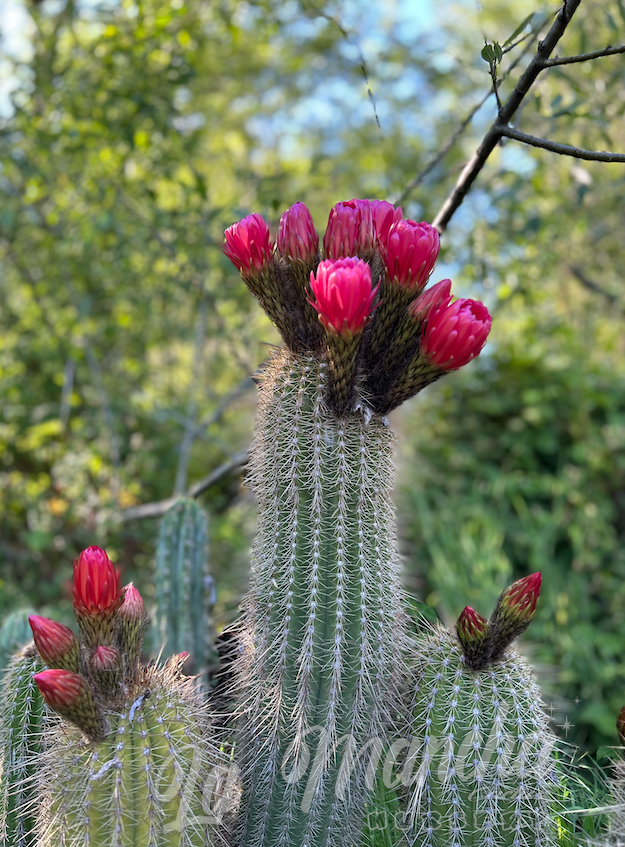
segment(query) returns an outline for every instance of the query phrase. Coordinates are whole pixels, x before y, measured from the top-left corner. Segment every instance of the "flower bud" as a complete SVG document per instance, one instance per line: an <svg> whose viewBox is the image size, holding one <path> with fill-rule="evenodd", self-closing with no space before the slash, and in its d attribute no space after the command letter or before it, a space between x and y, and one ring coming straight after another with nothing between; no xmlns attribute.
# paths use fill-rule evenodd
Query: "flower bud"
<svg viewBox="0 0 625 847"><path fill-rule="evenodd" d="M44 617L37 615L30 615L29 621L33 634L34 641L42 661L51 669L62 669L77 673L79 666L79 644L74 634L68 627Z"/></svg>
<svg viewBox="0 0 625 847"><path fill-rule="evenodd" d="M456 370L468 363L481 352L492 325L492 320L486 308L481 302L467 299L459 299L452 303L441 303L429 311L422 335L421 352L432 363L444 370Z"/></svg>
<svg viewBox="0 0 625 847"><path fill-rule="evenodd" d="M101 740L105 734L106 726L105 721L100 709L96 703L90 687L86 680L78 674L62 669L50 669L37 674L33 677L45 701L50 708L77 726L93 740Z"/></svg>
<svg viewBox="0 0 625 847"><path fill-rule="evenodd" d="M130 674L134 674L138 669L140 661L144 634L147 621L144 605L141 595L131 582L125 588L124 599L119 609L118 616L120 623L119 638L127 669Z"/></svg>
<svg viewBox="0 0 625 847"><path fill-rule="evenodd" d="M259 272L272 260L272 245L270 241L270 234L268 226L260 214L255 213L246 217L226 229L224 236L226 242L223 248L223 253L233 262L243 277L250 276L254 271Z"/></svg>
<svg viewBox="0 0 625 847"><path fill-rule="evenodd" d="M101 690L106 694L112 696L116 693L121 676L122 663L120 655L116 649L109 646L101 645L96 648L91 657L89 663L92 677L97 683Z"/></svg>
<svg viewBox="0 0 625 847"><path fill-rule="evenodd" d="M488 622L473 609L468 606L461 612L456 625L456 631L463 650L467 667L476 671L488 665L488 652L486 648L486 641L488 633Z"/></svg>
<svg viewBox="0 0 625 847"><path fill-rule="evenodd" d="M507 648L529 625L536 613L536 607L541 585L541 574L538 572L518 580L502 592L488 622L489 628L490 660L495 661L501 658Z"/></svg>
<svg viewBox="0 0 625 847"><path fill-rule="evenodd" d="M328 260L320 262L316 275L311 273L311 288L316 300L309 300L319 314L319 318L329 334L341 336L345 341L360 334L371 314L378 287L372 288L370 266L364 261L357 258L346 258L335 261Z"/></svg>
<svg viewBox="0 0 625 847"><path fill-rule="evenodd" d="M451 280L446 279L437 283L426 290L409 305L409 314L419 323L423 322L431 312L441 307L446 307L449 303L451 299Z"/></svg>
<svg viewBox="0 0 625 847"><path fill-rule="evenodd" d="M426 285L437 258L440 246L440 239L437 230L428 223L409 220L399 220L391 225L385 240L382 244L382 252L388 281L417 293Z"/></svg>
<svg viewBox="0 0 625 847"><path fill-rule="evenodd" d="M304 203L297 202L281 215L277 243L278 251L284 256L292 260L298 260L307 265L312 265L317 257L319 246L319 237L317 233L310 213Z"/></svg>
<svg viewBox="0 0 625 847"><path fill-rule="evenodd" d="M358 256L368 257L373 254L376 240L376 236L372 209L369 201L355 199L336 204L331 210L323 243L326 259L337 260L343 258Z"/></svg>
<svg viewBox="0 0 625 847"><path fill-rule="evenodd" d="M91 546L82 552L74 564L74 572L73 607L82 633L88 646L96 646L101 643L110 643L114 629L114 618L122 600L119 575L105 551L95 546Z"/></svg>

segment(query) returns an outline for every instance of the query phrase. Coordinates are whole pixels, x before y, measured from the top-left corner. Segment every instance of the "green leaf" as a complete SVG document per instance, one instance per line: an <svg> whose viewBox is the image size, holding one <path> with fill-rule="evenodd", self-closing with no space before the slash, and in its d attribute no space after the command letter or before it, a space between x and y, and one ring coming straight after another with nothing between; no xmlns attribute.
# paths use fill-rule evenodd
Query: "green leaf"
<svg viewBox="0 0 625 847"><path fill-rule="evenodd" d="M496 58L494 49L492 45L486 44L481 52L481 56L483 60L490 64L494 63Z"/></svg>
<svg viewBox="0 0 625 847"><path fill-rule="evenodd" d="M508 39L504 42L503 46L505 47L513 42L521 33L528 25L530 25L534 17L535 13L530 13L514 31Z"/></svg>

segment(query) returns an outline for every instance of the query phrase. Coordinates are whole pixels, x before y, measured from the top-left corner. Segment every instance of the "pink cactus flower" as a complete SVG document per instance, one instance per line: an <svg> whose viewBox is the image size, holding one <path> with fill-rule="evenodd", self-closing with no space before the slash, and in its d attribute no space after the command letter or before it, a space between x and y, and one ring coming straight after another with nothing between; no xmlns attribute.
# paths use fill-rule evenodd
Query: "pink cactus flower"
<svg viewBox="0 0 625 847"><path fill-rule="evenodd" d="M112 613L118 606L121 598L120 577L113 564L104 550L96 546L91 546L82 552L74 564L74 610L78 616L93 616Z"/></svg>
<svg viewBox="0 0 625 847"><path fill-rule="evenodd" d="M417 293L426 285L439 253L440 239L437 230L428 223L409 220L399 220L391 225L385 240L382 244L382 251L388 280L397 285L413 290Z"/></svg>
<svg viewBox="0 0 625 847"><path fill-rule="evenodd" d="M311 214L303 202L297 202L282 214L280 221L277 243L278 250L283 255L292 259L299 260L307 264L312 264L318 254L319 244L319 237L314 225Z"/></svg>
<svg viewBox="0 0 625 847"><path fill-rule="evenodd" d="M386 243L390 227L402 219L402 209L394 207L390 202L382 200L369 200L372 211L374 226L378 240L382 245Z"/></svg>
<svg viewBox="0 0 625 847"><path fill-rule="evenodd" d="M445 370L456 370L465 365L479 354L483 347L492 325L492 320L486 308L481 302L468 299L459 299L449 304L442 304L430 312L423 331L421 350L432 362Z"/></svg>
<svg viewBox="0 0 625 847"><path fill-rule="evenodd" d="M97 647L92 656L90 661L92 668L96 671L109 671L116 670L120 667L121 661L120 656L117 650L109 646L102 645Z"/></svg>
<svg viewBox="0 0 625 847"><path fill-rule="evenodd" d="M323 260L318 267L316 276L311 273L311 287L316 300L308 299L319 314L319 318L328 332L349 339L360 334L371 314L378 287L372 288L370 265L364 261L353 257L336 260Z"/></svg>
<svg viewBox="0 0 625 847"><path fill-rule="evenodd" d="M451 280L445 279L424 291L421 295L410 304L409 311L413 318L418 321L423 321L427 318L431 311L448 305L451 300Z"/></svg>
<svg viewBox="0 0 625 847"><path fill-rule="evenodd" d="M323 242L325 258L335 260L373 252L376 238L372 207L369 201L355 199L350 201L344 201L335 205L330 212L328 225Z"/></svg>
<svg viewBox="0 0 625 847"><path fill-rule="evenodd" d="M254 213L227 228L224 234L225 242L223 249L224 254L231 260L243 276L249 276L253 271L261 271L265 265L271 261L272 255L269 228L260 214Z"/></svg>

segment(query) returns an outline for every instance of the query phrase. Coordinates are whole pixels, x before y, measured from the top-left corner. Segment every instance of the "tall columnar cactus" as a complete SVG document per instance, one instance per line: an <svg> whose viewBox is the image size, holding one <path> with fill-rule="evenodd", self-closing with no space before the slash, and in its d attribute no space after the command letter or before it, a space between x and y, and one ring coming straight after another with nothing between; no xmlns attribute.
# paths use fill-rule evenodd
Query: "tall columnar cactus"
<svg viewBox="0 0 625 847"><path fill-rule="evenodd" d="M319 241L307 209L300 202L283 214L276 251L262 217L253 214L226 231L226 252L281 333L287 347L277 353L263 375L249 482L258 499L259 525L253 552L251 585L241 635L243 646L240 679L245 709L237 749L244 778L239 840L246 847L352 846L358 842L368 801L367 763L375 748L390 742L390 719L397 708L407 645L392 501L392 436L383 415L430 382L479 354L491 324L485 307L448 310L450 291L422 294L438 252L438 233L427 224L401 221L401 211L382 201L355 200L339 204L332 210L320 257Z"/></svg>
<svg viewBox="0 0 625 847"><path fill-rule="evenodd" d="M163 652L167 654L189 651L195 673L204 675L214 658L213 633L211 618L212 606L214 602L214 584L208 568L208 523L206 514L193 499L181 498L166 514L160 526L156 558L156 602L153 625L153 650L157 655Z"/></svg>
<svg viewBox="0 0 625 847"><path fill-rule="evenodd" d="M510 645L533 618L540 581L539 573L519 581L503 592L488 623L468 606L460 616L454 635L440 625L421 643L414 674L413 743L406 767L410 775L407 811L409 842L429 847L462 847L476 843L489 847L545 847L556 842L555 819L555 800L558 778L553 755L555 738L549 728L529 665Z"/></svg>
<svg viewBox="0 0 625 847"><path fill-rule="evenodd" d="M74 608L80 631L79 639L67 627L36 615L30 618L37 649L48 667L33 678L49 708L63 719L45 731L45 750L38 762L37 846L42 847L204 847L214 842L215 784L220 775L218 754L211 743L211 730L205 709L192 680L182 675L181 667L189 654L172 657L164 666L141 667L140 656L146 618L141 596L132 584L121 589L117 572L104 551L92 546L82 553L74 567Z"/></svg>
<svg viewBox="0 0 625 847"><path fill-rule="evenodd" d="M32 640L32 636L28 621L29 616L35 611L33 609L19 609L7 616L0 629L0 681L9 666L13 657L18 653Z"/></svg>
<svg viewBox="0 0 625 847"><path fill-rule="evenodd" d="M35 828L38 812L36 800L36 783L42 748L44 721L44 704L33 677L44 668L31 644L12 660L6 672L1 691L0 718L0 847L36 847Z"/></svg>

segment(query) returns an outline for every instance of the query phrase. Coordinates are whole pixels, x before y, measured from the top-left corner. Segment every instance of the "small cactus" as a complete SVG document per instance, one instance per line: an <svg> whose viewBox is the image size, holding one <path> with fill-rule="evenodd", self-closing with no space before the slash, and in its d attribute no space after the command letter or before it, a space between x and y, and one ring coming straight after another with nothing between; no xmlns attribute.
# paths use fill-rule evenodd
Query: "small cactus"
<svg viewBox="0 0 625 847"><path fill-rule="evenodd" d="M213 633L211 622L211 612L214 601L214 584L208 570L208 524L206 514L193 499L181 498L166 514L160 526L156 558L156 604L153 621L153 650L156 655L178 653L184 650L189 652L195 673L201 674L205 684L208 667L214 658Z"/></svg>
<svg viewBox="0 0 625 847"><path fill-rule="evenodd" d="M555 740L541 707L540 693L526 661L510 647L513 634L523 630L534 614L540 575L534 575L504 590L488 623L471 609L465 609L459 618L456 635L439 625L420 643L414 675L413 746L405 766L410 775L407 805L408 841L428 847L460 847L474 843L478 833L483 847L546 847L556 841L554 817L557 775L553 753Z"/></svg>
<svg viewBox="0 0 625 847"><path fill-rule="evenodd" d="M36 847L34 829L37 817L36 792L36 780L41 756L44 724L44 704L33 677L44 668L32 644L12 659L3 681L0 711L0 847Z"/></svg>
<svg viewBox="0 0 625 847"><path fill-rule="evenodd" d="M78 640L68 628L38 616L30 616L36 643L49 668L31 677L51 711L65 719L45 732L45 746L38 771L37 847L207 847L215 842L215 785L221 774L218 750L214 748L206 710L192 680L181 673L188 653L173 657L163 667L139 665L146 618L141 596L133 585L121 588L118 574L104 551L92 546L81 554L74 569L74 609L80 630Z"/></svg>

